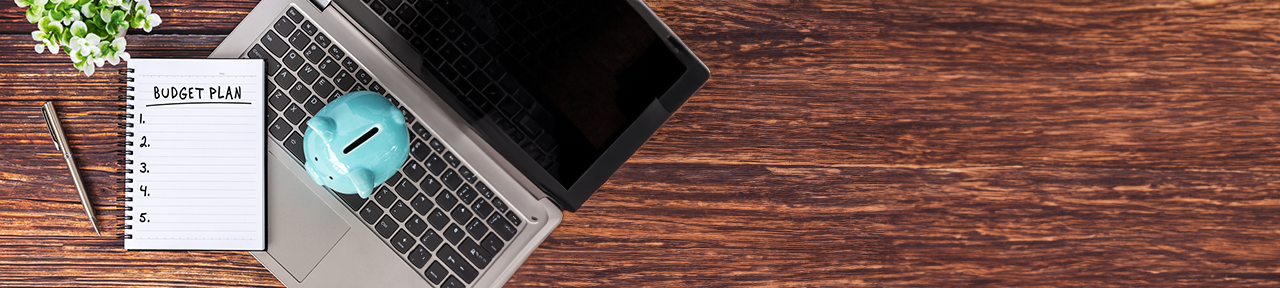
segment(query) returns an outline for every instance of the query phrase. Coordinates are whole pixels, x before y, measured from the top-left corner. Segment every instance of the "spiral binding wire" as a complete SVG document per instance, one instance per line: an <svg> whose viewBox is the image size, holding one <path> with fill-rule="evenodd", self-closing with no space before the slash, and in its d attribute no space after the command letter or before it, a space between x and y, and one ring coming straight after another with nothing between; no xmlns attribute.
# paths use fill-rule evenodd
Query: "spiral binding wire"
<svg viewBox="0 0 1280 288"><path fill-rule="evenodd" d="M117 146L124 147L116 154L124 158L116 162L122 167L116 171L124 175L124 178L117 181L123 186L118 190L122 195L116 198L119 201L124 202L123 207L124 214L117 217L121 221L133 221L133 216L128 214L134 209L130 204L133 200L132 195L135 190L127 185L133 183L133 179L128 177L133 173L133 169L124 168L135 163L129 156L133 156L133 151L128 147L134 147L134 142L130 140L134 137L134 133L127 130L135 125L127 121L136 117L131 112L135 107L131 104L127 103L117 107L124 112L119 118L126 121L117 125L121 128L126 130L117 134L123 138ZM128 77L129 73L133 73L135 69L129 68L123 68L119 70L119 74L123 76L119 81L127 85L118 89L123 95L117 98L122 101L127 101L134 100L134 96L128 92L134 91L134 87L128 84L135 81L133 77ZM115 227L125 232L118 233L116 238L125 239L132 239L132 234L128 234L127 230L133 229L132 225L122 223Z"/></svg>

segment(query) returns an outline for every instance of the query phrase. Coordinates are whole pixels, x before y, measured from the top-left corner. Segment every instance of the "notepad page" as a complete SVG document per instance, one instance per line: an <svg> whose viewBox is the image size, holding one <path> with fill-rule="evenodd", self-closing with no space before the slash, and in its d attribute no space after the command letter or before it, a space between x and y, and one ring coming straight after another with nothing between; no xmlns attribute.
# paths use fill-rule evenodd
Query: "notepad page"
<svg viewBox="0 0 1280 288"><path fill-rule="evenodd" d="M133 250L265 250L265 106L263 61L254 59L134 59L127 63L133 71L127 76L133 78L129 113L134 116L126 121L133 124L129 150L133 151L125 168L133 172L125 175L134 182L127 184L126 197L132 197L125 222L131 238L125 238L125 249Z"/></svg>

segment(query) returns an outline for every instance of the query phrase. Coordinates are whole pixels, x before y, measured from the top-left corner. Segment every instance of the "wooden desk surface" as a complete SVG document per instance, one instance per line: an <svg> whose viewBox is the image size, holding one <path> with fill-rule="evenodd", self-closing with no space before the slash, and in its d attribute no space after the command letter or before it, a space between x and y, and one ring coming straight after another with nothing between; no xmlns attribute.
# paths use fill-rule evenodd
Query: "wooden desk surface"
<svg viewBox="0 0 1280 288"><path fill-rule="evenodd" d="M982 284L1005 286L1171 286L1175 285L1280 286L1280 147L1280 99L1275 96L1280 86L1280 3L1265 1L955 1L787 2L654 2L650 4L709 66L714 76L577 214L572 212L511 280L508 286L956 286ZM93 237L64 165L46 133L37 107L43 100L56 100L104 227L119 224L117 134L117 75L102 73L86 78L73 70L64 55L36 54L21 10L5 2L0 22L0 220L0 286L280 286L274 277L245 252L129 252L113 237ZM130 30L128 51L135 57L205 57L257 1L152 1L166 22L151 34Z"/></svg>

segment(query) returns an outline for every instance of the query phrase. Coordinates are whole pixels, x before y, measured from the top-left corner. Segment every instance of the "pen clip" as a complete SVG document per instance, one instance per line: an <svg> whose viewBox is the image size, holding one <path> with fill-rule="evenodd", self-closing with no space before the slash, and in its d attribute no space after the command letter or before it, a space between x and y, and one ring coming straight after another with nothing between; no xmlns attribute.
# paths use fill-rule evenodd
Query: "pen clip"
<svg viewBox="0 0 1280 288"><path fill-rule="evenodd" d="M56 117L55 111L51 101L43 103L41 110L53 142L59 152L63 152L65 151L59 140L59 136L62 136L58 121Z"/></svg>

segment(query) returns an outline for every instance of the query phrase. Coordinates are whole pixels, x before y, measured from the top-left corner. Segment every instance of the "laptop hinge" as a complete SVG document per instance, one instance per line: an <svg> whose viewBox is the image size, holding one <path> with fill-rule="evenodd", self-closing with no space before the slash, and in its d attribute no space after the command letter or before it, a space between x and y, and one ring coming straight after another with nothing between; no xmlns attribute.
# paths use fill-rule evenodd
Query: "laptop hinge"
<svg viewBox="0 0 1280 288"><path fill-rule="evenodd" d="M324 9L333 1L329 0L312 0L309 2L312 2L320 11L324 11Z"/></svg>

